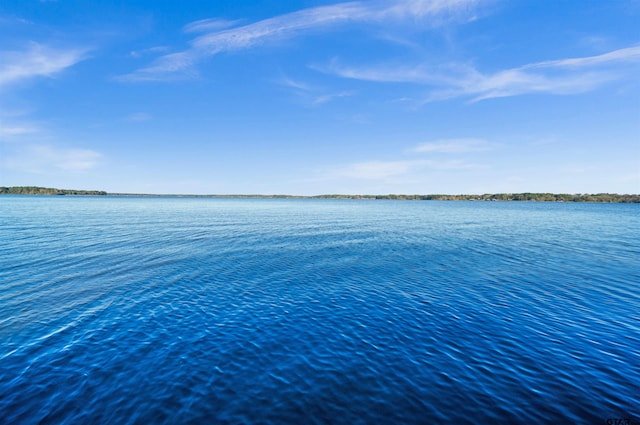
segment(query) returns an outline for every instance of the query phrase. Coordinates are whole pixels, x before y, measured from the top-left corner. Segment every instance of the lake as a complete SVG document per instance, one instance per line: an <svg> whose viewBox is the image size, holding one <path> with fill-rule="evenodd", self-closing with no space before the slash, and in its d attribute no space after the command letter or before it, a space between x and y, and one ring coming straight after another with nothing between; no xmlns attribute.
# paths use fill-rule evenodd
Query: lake
<svg viewBox="0 0 640 425"><path fill-rule="evenodd" d="M615 417L640 422L640 205L563 203L333 200L310 199L235 199L140 197L1 196L0 201L0 423L219 424L297 424L604 423Z"/></svg>

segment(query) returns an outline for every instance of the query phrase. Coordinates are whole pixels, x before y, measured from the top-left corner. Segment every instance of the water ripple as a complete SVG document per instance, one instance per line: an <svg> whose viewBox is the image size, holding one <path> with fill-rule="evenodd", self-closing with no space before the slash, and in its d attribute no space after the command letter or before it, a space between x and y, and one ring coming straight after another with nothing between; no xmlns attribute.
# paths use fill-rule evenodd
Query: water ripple
<svg viewBox="0 0 640 425"><path fill-rule="evenodd" d="M636 205L597 205L498 203L390 202L144 198L2 197L0 231L0 419L0 423L262 423L604 423L610 417L640 418L637 401L640 349L640 249L637 242L640 211Z"/></svg>

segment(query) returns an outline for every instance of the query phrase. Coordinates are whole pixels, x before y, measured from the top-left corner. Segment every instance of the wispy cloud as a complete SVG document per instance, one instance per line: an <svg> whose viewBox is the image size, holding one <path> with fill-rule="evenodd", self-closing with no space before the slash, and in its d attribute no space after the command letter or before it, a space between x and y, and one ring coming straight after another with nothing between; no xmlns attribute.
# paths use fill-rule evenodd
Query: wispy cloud
<svg viewBox="0 0 640 425"><path fill-rule="evenodd" d="M427 153L463 154L464 153L484 151L490 150L492 146L491 143L481 139L449 139L447 140L442 140L420 144L411 150L412 152Z"/></svg>
<svg viewBox="0 0 640 425"><path fill-rule="evenodd" d="M139 122L148 121L152 119L152 115L149 114L144 112L136 112L138 113L133 113L129 115L125 118L127 121L135 122Z"/></svg>
<svg viewBox="0 0 640 425"><path fill-rule="evenodd" d="M84 149L70 149L57 153L55 151L52 157L54 166L63 170L70 171L85 171L94 168L97 164L98 160L102 157L101 153L92 150ZM46 151L47 155L52 151Z"/></svg>
<svg viewBox="0 0 640 425"><path fill-rule="evenodd" d="M417 160L407 160L403 161L376 161L358 162L350 164L342 168L333 171L331 174L337 177L342 177L360 179L375 180L384 179L390 177L404 174L421 167L427 165L427 161Z"/></svg>
<svg viewBox="0 0 640 425"><path fill-rule="evenodd" d="M139 50L131 51L128 55L134 58L138 58L156 53L162 53L167 51L170 49L166 46L156 46L148 48Z"/></svg>
<svg viewBox="0 0 640 425"><path fill-rule="evenodd" d="M231 27L238 25L242 21L238 20L228 20L216 18L210 19L204 19L192 22L186 25L182 30L186 33L193 33L206 32L219 31Z"/></svg>
<svg viewBox="0 0 640 425"><path fill-rule="evenodd" d="M43 129L40 123L29 119L27 111L13 110L6 108L0 113L0 142L22 142L41 136Z"/></svg>
<svg viewBox="0 0 640 425"><path fill-rule="evenodd" d="M306 92L312 91L314 88L309 84L302 81L296 80L288 77L284 77L276 81L277 84L297 90L301 91Z"/></svg>
<svg viewBox="0 0 640 425"><path fill-rule="evenodd" d="M284 77L275 81L275 83L290 89L307 104L312 106L323 105L336 99L353 96L354 92L350 91L328 92L327 90L302 81L293 79L288 77Z"/></svg>
<svg viewBox="0 0 640 425"><path fill-rule="evenodd" d="M51 47L31 42L25 50L21 51L0 51L0 87L5 86L36 77L51 77L83 60L86 57L87 49L63 49Z"/></svg>
<svg viewBox="0 0 640 425"><path fill-rule="evenodd" d="M413 160L373 161L355 162L333 170L328 173L329 178L347 178L365 180L384 180L394 177L404 176L421 171L461 170L466 169L476 168L476 165L463 160L454 160L440 161L421 159L411 159Z"/></svg>
<svg viewBox="0 0 640 425"><path fill-rule="evenodd" d="M626 48L620 49L599 55L586 57L564 59L558 60L547 61L526 65L519 69L551 68L579 68L603 64L611 64L619 62L622 63L631 61L636 62L640 61L640 46L634 46Z"/></svg>
<svg viewBox="0 0 640 425"><path fill-rule="evenodd" d="M493 150L497 145L484 139L474 138L461 138L459 139L446 139L423 143L404 151L406 159L357 161L337 167L323 173L325 179L347 179L381 181L419 180L426 175L445 172L458 172L465 170L484 168L485 166L477 163L466 154L472 154L476 157L478 152ZM437 155L423 155L425 154L439 154Z"/></svg>
<svg viewBox="0 0 640 425"><path fill-rule="evenodd" d="M102 156L102 154L94 150L73 148L69 149L61 148L48 145L30 145L7 157L4 162L7 168L32 173L45 173L53 171L77 172L81 172L89 170L95 167Z"/></svg>
<svg viewBox="0 0 640 425"><path fill-rule="evenodd" d="M317 71L336 75L343 78L354 79L366 81L388 83L387 82L416 84L432 86L451 86L456 85L471 74L478 74L472 67L456 64L447 64L435 66L420 65L412 66L408 66L404 64L393 63L384 65L377 65L366 67L358 67L343 65L335 58L326 65L310 65L311 68Z"/></svg>
<svg viewBox="0 0 640 425"><path fill-rule="evenodd" d="M313 104L318 105L327 103L337 98L349 97L353 95L353 92L349 91L344 91L333 94L328 94L319 96L314 99Z"/></svg>
<svg viewBox="0 0 640 425"><path fill-rule="evenodd" d="M450 64L434 67L422 65L411 67L385 66L363 67L354 67L344 66L334 61L324 67L315 66L317 70L347 78L376 82L396 82L423 85L434 89L425 101L441 100L458 97L469 97L472 101L534 93L565 94L583 93L597 88L609 82L633 75L633 70L626 66L640 63L640 46L632 46L599 55L539 62L491 73L482 73L472 66L461 64Z"/></svg>
<svg viewBox="0 0 640 425"><path fill-rule="evenodd" d="M462 14L467 15L481 0L396 0L394 1L350 2L305 9L233 28L224 28L228 25L233 25L237 22L214 19L202 20L191 23L183 29L187 32L206 32L190 41L190 47L182 51L162 56L150 65L119 78L130 81L171 79L181 76L193 75L194 67L201 59L221 53L260 46L273 41L291 38L305 32L347 23L378 23L395 20L430 18L435 25L443 20L452 19Z"/></svg>
<svg viewBox="0 0 640 425"><path fill-rule="evenodd" d="M11 137L18 136L26 134L30 134L38 132L38 130L36 127L28 126L17 126L13 125L9 126L1 125L0 128L0 140Z"/></svg>

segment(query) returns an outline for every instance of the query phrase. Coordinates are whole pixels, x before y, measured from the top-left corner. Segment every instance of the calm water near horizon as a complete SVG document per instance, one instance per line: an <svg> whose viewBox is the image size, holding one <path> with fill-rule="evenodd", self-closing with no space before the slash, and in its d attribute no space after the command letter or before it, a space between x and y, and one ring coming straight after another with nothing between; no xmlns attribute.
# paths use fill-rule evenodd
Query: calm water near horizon
<svg viewBox="0 0 640 425"><path fill-rule="evenodd" d="M298 199L247 199L1 196L0 205L0 424L44 423L165 424L200 423L243 424L313 423L368 424L496 423L605 424L612 418L628 418L640 424L640 205L501 202L377 201Z"/></svg>

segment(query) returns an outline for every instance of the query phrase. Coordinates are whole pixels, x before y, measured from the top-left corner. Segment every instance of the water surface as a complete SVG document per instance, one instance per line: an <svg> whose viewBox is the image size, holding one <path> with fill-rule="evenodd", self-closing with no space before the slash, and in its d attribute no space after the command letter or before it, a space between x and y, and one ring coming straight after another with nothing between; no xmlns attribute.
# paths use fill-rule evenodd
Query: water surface
<svg viewBox="0 0 640 425"><path fill-rule="evenodd" d="M0 423L226 423L230 424L323 423L606 423L608 418L640 418L640 205L552 203L152 198L2 196L0 202Z"/></svg>

